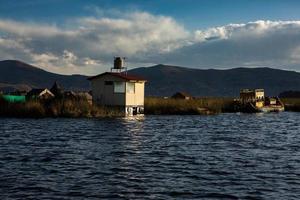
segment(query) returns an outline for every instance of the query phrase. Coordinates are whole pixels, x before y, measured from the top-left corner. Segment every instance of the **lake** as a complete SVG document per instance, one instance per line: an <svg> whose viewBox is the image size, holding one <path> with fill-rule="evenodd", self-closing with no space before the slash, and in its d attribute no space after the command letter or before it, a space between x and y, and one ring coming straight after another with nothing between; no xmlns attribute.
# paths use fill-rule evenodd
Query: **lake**
<svg viewBox="0 0 300 200"><path fill-rule="evenodd" d="M209 116L147 116L139 120L131 119L8 119L4 118L0 119L0 199L300 199L300 113L284 112L282 113L256 114L224 114Z"/></svg>

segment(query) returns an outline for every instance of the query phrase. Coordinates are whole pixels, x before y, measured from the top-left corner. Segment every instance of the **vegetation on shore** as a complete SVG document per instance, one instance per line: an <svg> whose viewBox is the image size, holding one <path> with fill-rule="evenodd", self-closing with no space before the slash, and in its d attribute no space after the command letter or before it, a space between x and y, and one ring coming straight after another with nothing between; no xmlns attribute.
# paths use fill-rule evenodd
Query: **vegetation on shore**
<svg viewBox="0 0 300 200"><path fill-rule="evenodd" d="M207 98L199 98L188 100L178 99L148 98L145 99L145 113L148 114L182 114L180 115L187 114L212 114L234 112L239 112L239 107L236 101L234 101L234 98L223 98L209 97ZM285 107L285 111L300 112L300 98L282 98L281 100Z"/></svg>
<svg viewBox="0 0 300 200"><path fill-rule="evenodd" d="M176 114L183 115L187 114L191 115L192 114L196 115L199 114L214 114L224 112L235 112L234 99L232 98L219 98L215 97L199 98L189 99L191 100L179 99L167 98L167 99L155 97L149 97L145 99L145 113L148 114L171 114L169 115Z"/></svg>
<svg viewBox="0 0 300 200"><path fill-rule="evenodd" d="M70 117L74 118L79 117L116 117L125 115L120 110L106 107L93 106L85 100L66 99L34 100L28 101L24 103L10 103L0 98L0 116L5 117L30 117L34 118L53 117ZM145 114L175 115L173 114L182 115L214 114L224 112L233 112L233 99L229 98L203 98L187 100L177 99L169 99L149 97L145 99Z"/></svg>
<svg viewBox="0 0 300 200"><path fill-rule="evenodd" d="M300 112L300 98L282 98L281 100L283 103L285 107L285 111L289 111Z"/></svg>
<svg viewBox="0 0 300 200"><path fill-rule="evenodd" d="M68 117L72 118L87 117L113 117L122 116L122 112L116 109L114 109L103 107L94 106L88 103L89 102L84 100L64 99L40 100L34 100L28 101L24 103L11 103L7 102L0 98L0 117L21 117L19 118L26 117L33 118L56 117Z"/></svg>
<svg viewBox="0 0 300 200"><path fill-rule="evenodd" d="M105 107L101 107L92 105L87 101L83 99L79 100L71 99L66 99L34 100L28 101L24 103L10 103L2 99L0 94L0 117L28 117L33 118L56 117L68 117L73 118L86 117L88 118L95 117L99 118L104 117L120 117L125 115L121 110ZM233 98L218 98L214 97L198 98L188 100L168 98L167 99L156 97L147 97L145 100L145 114L158 115L199 115L204 114L204 115L221 113L226 112L236 112L236 105ZM285 111L293 111L300 112L300 98L285 98L281 99L285 106Z"/></svg>

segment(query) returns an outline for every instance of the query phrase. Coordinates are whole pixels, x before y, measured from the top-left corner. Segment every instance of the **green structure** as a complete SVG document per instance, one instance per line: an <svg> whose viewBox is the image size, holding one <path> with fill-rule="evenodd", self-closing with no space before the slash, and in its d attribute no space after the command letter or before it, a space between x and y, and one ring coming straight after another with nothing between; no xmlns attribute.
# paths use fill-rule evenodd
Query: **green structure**
<svg viewBox="0 0 300 200"><path fill-rule="evenodd" d="M0 97L1 97L6 101L12 103L21 103L26 102L26 96L10 95L3 95L1 96Z"/></svg>

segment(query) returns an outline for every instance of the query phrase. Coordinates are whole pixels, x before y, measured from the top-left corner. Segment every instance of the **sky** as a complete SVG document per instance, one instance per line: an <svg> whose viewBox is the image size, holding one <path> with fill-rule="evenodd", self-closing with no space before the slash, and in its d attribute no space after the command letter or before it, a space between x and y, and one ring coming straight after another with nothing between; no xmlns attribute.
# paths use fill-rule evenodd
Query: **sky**
<svg viewBox="0 0 300 200"><path fill-rule="evenodd" d="M290 0L25 0L0 0L0 60L14 59L22 61L52 72L64 74L80 74L93 75L108 71L112 65L114 56L127 57L127 68L152 66L156 64L165 64L182 66L201 69L225 69L239 67L268 67L300 71L300 0Z"/></svg>

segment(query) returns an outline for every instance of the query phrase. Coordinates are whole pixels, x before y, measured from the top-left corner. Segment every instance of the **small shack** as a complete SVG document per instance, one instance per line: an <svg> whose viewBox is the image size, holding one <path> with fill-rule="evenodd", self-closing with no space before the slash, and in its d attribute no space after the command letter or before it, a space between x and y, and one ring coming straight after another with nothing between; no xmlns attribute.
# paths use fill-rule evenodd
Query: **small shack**
<svg viewBox="0 0 300 200"><path fill-rule="evenodd" d="M107 72L88 78L91 82L92 88L92 92L93 104L102 106L119 108L127 116L142 114L144 113L144 91L146 79L140 77L128 74L127 71L122 71L124 61L119 57L115 58L115 63L114 67L111 72ZM117 72L113 72L114 69Z"/></svg>
<svg viewBox="0 0 300 200"><path fill-rule="evenodd" d="M51 91L46 88L44 89L33 89L27 93L26 98L29 99L38 99L42 100L47 99L54 98L55 96Z"/></svg>
<svg viewBox="0 0 300 200"><path fill-rule="evenodd" d="M266 97L265 100L266 104L269 105L276 105L277 103L277 98L275 97Z"/></svg>
<svg viewBox="0 0 300 200"><path fill-rule="evenodd" d="M178 92L174 94L174 96L173 94L171 98L177 99L181 99L188 100L192 99L192 96L184 92Z"/></svg>

